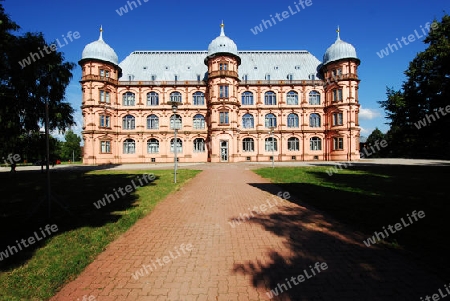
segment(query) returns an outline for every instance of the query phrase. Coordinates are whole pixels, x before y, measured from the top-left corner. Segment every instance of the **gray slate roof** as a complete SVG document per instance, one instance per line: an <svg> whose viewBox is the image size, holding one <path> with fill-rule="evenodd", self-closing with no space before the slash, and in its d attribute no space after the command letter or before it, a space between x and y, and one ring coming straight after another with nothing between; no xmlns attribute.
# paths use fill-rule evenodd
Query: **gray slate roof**
<svg viewBox="0 0 450 301"><path fill-rule="evenodd" d="M208 51L134 51L123 60L119 65L122 69L122 74L121 81L149 81L153 80L160 81L174 81L177 74L179 81L196 81L199 74L203 81L207 72L207 67L204 63L204 59L208 56ZM241 64L239 67L239 75L242 80L244 74L248 75L248 80L262 80L266 79L266 75L270 74L270 80L286 80L289 74L293 74L293 80L306 80L311 79L311 73L317 77L318 68L321 64L321 61L307 51L238 51L238 54L241 59ZM156 79L151 79L153 74Z"/></svg>

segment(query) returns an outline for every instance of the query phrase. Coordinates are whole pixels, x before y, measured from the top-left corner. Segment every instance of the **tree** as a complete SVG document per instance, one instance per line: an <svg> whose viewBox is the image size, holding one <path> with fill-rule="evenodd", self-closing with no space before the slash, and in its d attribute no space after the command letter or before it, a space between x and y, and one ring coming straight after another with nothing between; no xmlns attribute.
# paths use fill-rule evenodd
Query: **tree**
<svg viewBox="0 0 450 301"><path fill-rule="evenodd" d="M38 133L44 124L45 120L45 106L48 101L49 123L49 129L64 132L67 127L75 124L73 117L74 111L70 104L64 101L65 91L72 77L71 71L75 67L74 63L64 62L63 54L57 51L49 51L50 47L45 41L42 33L26 33L20 37L11 34L19 28L9 17L0 2L0 20L2 25L0 29L0 64L2 72L0 76L0 152L20 152L19 146L23 137ZM21 64L25 58L31 64Z"/></svg>
<svg viewBox="0 0 450 301"><path fill-rule="evenodd" d="M73 156L77 161L81 156L81 149L80 145L81 141L81 137L75 134L72 130L68 130L65 135L65 142L62 143L60 155L62 160L72 160Z"/></svg>
<svg viewBox="0 0 450 301"><path fill-rule="evenodd" d="M450 133L447 129L450 125L450 116L445 109L449 105L450 93L450 16L444 15L440 22L434 21L431 25L429 34L423 42L428 45L426 50L419 53L410 63L408 68L405 72L407 79L402 85L402 90L398 91L387 89L387 100L379 102L386 112L391 127L387 135L389 145L395 155L400 156L431 158L450 158Z"/></svg>
<svg viewBox="0 0 450 301"><path fill-rule="evenodd" d="M384 134L377 128L376 127L368 137L366 141L365 146L366 148L367 146L370 151L370 146L374 146L375 153L374 151L370 156L372 158L377 158L384 157L386 153L386 149L382 148L378 149L380 147L375 147L375 145L379 145L383 139L384 141L385 139L385 134ZM378 143L374 142L378 141Z"/></svg>

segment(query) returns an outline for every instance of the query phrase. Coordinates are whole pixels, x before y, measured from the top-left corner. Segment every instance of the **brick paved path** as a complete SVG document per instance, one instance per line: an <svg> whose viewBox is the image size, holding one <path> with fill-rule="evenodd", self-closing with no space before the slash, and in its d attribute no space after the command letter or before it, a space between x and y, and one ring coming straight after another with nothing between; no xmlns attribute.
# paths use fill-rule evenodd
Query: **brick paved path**
<svg viewBox="0 0 450 301"><path fill-rule="evenodd" d="M398 255L378 247L366 247L361 241L366 238L344 228L334 221L312 210L281 199L276 196L278 188L238 164L205 164L203 172L178 191L159 204L152 212L114 242L75 280L64 287L52 300L94 300L98 301L121 300L269 300L268 290L277 288L280 295L271 300L418 300L422 297L436 293L445 284L439 279ZM326 264L327 268L313 276L310 267L317 262ZM253 212L253 218L248 220L246 216L255 205L261 212ZM299 275L305 275L304 281L300 283ZM304 269L311 278L306 280ZM140 275L135 275L137 279L131 275L140 271Z"/></svg>

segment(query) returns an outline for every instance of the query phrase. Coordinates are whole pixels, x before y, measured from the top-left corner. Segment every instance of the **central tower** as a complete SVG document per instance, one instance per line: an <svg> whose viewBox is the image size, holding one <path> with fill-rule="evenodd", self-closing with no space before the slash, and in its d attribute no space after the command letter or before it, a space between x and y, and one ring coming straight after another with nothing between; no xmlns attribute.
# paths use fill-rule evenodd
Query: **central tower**
<svg viewBox="0 0 450 301"><path fill-rule="evenodd" d="M208 162L235 162L239 153L238 146L238 122L237 118L240 105L238 98L238 89L239 83L238 68L241 63L240 57L238 56L237 47L233 40L226 36L224 32L224 25L222 21L220 35L209 44L208 51L208 55L204 61L208 68L208 73L206 98L208 111L207 115L208 129Z"/></svg>

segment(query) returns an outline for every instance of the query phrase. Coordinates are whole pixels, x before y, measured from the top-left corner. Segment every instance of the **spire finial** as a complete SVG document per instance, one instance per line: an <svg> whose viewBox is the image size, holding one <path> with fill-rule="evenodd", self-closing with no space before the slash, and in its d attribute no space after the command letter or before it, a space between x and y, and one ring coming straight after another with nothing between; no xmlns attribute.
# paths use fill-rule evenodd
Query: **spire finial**
<svg viewBox="0 0 450 301"><path fill-rule="evenodd" d="M99 40L103 40L102 35L103 29L102 28L102 24L100 28L100 33Z"/></svg>
<svg viewBox="0 0 450 301"><path fill-rule="evenodd" d="M339 24L336 31L337 33L337 40L340 40L340 31Z"/></svg>
<svg viewBox="0 0 450 301"><path fill-rule="evenodd" d="M224 31L224 25L225 27L223 20L222 21L222 22L220 26L221 26L221 31L220 36L225 36Z"/></svg>

